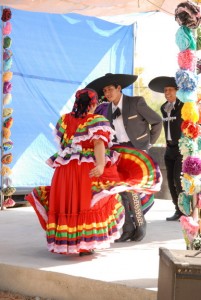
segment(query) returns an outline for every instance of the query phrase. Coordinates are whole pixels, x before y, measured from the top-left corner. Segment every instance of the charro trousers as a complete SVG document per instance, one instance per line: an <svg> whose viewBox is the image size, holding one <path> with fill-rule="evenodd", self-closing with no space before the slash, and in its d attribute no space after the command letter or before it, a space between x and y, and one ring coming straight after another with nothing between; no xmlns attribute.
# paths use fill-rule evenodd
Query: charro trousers
<svg viewBox="0 0 201 300"><path fill-rule="evenodd" d="M178 205L178 200L179 194L183 191L181 183L182 161L182 156L180 153L179 148L176 144L176 146L167 146L164 158L166 168L168 185L169 189L172 199L176 211L180 211Z"/></svg>

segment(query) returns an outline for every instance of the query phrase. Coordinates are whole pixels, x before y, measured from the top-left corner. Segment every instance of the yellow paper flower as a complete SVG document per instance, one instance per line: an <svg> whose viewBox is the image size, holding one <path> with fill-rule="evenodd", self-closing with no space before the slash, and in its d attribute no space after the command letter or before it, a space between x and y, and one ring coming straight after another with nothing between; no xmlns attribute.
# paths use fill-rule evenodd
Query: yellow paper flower
<svg viewBox="0 0 201 300"><path fill-rule="evenodd" d="M8 71L4 73L3 76L3 82L7 82L11 81L13 74L11 71Z"/></svg>
<svg viewBox="0 0 201 300"><path fill-rule="evenodd" d="M11 135L11 130L8 128L4 127L2 129L3 133L3 137L6 139L9 139Z"/></svg>
<svg viewBox="0 0 201 300"><path fill-rule="evenodd" d="M195 123L199 120L199 115L198 108L196 104L197 103L191 102L185 102L183 106L181 112L181 116L184 121L189 120L190 120Z"/></svg>
<svg viewBox="0 0 201 300"><path fill-rule="evenodd" d="M1 175L4 176L12 174L12 170L7 166L3 165L1 171Z"/></svg>

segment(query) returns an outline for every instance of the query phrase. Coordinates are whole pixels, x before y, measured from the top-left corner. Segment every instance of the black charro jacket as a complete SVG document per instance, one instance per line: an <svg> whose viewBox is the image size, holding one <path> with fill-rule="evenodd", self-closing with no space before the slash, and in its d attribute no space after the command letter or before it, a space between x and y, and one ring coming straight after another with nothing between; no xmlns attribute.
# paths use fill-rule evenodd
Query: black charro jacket
<svg viewBox="0 0 201 300"><path fill-rule="evenodd" d="M176 145L181 136L181 125L183 121L183 120L181 117L181 111L184 104L178 99L177 98L174 106L174 110L173 108L170 115L170 130L172 141L172 143ZM168 102L166 101L161 107L161 111L163 118L163 123L165 134L166 142L167 140L168 120L167 118L168 118L167 112L164 109L165 107Z"/></svg>

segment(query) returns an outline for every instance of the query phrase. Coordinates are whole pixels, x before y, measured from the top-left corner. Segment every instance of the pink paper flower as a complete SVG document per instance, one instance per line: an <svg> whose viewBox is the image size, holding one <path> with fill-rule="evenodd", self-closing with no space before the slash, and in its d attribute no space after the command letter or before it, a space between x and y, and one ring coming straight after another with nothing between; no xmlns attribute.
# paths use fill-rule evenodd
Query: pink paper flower
<svg viewBox="0 0 201 300"><path fill-rule="evenodd" d="M193 51L189 49L182 51L178 54L178 64L181 69L183 69L193 71L195 70L197 63L197 58L195 54L195 51Z"/></svg>
<svg viewBox="0 0 201 300"><path fill-rule="evenodd" d="M194 220L192 217L182 216L180 218L180 223L184 232L187 236L190 242L192 242L194 239L198 234L199 228L199 224L195 221Z"/></svg>
<svg viewBox="0 0 201 300"><path fill-rule="evenodd" d="M12 27L11 23L9 21L8 23L7 21L6 26L3 27L3 35L9 35L11 33Z"/></svg>
<svg viewBox="0 0 201 300"><path fill-rule="evenodd" d="M9 197L10 198L8 198L4 201L3 206L7 208L8 207L13 207L16 203L13 199Z"/></svg>

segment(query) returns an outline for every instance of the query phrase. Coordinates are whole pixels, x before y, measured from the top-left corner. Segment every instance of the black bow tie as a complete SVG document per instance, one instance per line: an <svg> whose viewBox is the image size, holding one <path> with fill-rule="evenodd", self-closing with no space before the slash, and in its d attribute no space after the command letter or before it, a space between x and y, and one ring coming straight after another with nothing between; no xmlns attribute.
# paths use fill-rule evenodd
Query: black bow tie
<svg viewBox="0 0 201 300"><path fill-rule="evenodd" d="M118 106L117 108L112 115L112 119L115 119L121 115L121 112Z"/></svg>

